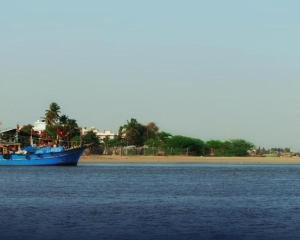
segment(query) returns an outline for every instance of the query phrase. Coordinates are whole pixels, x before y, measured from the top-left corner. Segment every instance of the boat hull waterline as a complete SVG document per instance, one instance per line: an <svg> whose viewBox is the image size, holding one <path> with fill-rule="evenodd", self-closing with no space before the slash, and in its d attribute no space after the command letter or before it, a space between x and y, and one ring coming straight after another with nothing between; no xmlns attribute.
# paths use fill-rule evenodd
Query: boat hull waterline
<svg viewBox="0 0 300 240"><path fill-rule="evenodd" d="M34 154L34 153L29 155L19 154L4 155L0 155L0 165L9 166L28 166L26 165L33 166L77 166L79 160L84 150L84 148L78 148L74 149L66 150L59 152L55 152L39 154Z"/></svg>

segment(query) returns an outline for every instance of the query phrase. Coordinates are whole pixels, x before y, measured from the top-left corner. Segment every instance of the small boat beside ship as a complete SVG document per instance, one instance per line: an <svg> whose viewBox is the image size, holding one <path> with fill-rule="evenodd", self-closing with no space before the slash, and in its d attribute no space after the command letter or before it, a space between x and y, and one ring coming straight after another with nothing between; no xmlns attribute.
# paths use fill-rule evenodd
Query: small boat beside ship
<svg viewBox="0 0 300 240"><path fill-rule="evenodd" d="M84 151L84 147L79 147L67 149L63 147L29 147L22 149L20 144L11 143L11 144L5 143L0 145L0 166L46 166L77 166L79 160Z"/></svg>

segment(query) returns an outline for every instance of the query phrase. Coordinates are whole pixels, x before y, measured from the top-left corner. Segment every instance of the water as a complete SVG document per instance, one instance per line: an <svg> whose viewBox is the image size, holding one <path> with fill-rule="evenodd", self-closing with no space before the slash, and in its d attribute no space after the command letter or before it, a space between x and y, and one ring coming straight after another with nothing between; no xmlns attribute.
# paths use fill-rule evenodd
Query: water
<svg viewBox="0 0 300 240"><path fill-rule="evenodd" d="M0 167L0 239L20 239L25 240L46 239L114 239L134 239L138 240L151 239L300 239L300 165L282 166L261 165L257 166L229 165L130 165L83 165L77 167Z"/></svg>

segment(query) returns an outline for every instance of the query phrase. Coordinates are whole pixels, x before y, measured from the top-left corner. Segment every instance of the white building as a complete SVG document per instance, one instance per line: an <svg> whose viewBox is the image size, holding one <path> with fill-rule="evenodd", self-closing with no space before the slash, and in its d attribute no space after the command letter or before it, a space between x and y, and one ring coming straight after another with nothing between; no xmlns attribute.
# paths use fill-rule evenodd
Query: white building
<svg viewBox="0 0 300 240"><path fill-rule="evenodd" d="M98 137L102 140L106 139L107 138L111 140L115 138L116 136L117 135L112 132L108 130L103 130L105 131L99 131L97 134Z"/></svg>
<svg viewBox="0 0 300 240"><path fill-rule="evenodd" d="M95 133L101 141L102 141L107 138L111 140L112 140L113 138L114 140L117 135L114 133L108 130L101 131L94 127L90 127L92 128L83 128L82 130L82 134L85 135L86 133L91 131Z"/></svg>
<svg viewBox="0 0 300 240"><path fill-rule="evenodd" d="M38 120L34 123L33 128L33 130L40 133L46 130L46 124L44 120Z"/></svg>
<svg viewBox="0 0 300 240"><path fill-rule="evenodd" d="M88 134L87 133L92 131L93 132L96 134L98 133L98 130L94 127L88 128L84 127L86 128L82 128L82 135Z"/></svg>

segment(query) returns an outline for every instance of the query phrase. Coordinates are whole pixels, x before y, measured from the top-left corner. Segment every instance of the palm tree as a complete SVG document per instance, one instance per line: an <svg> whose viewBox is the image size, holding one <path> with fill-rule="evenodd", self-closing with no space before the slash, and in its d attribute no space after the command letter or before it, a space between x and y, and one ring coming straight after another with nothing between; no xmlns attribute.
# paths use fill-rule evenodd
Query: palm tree
<svg viewBox="0 0 300 240"><path fill-rule="evenodd" d="M63 114L65 115L61 115L59 118L59 121L61 125L67 125L69 119L67 115Z"/></svg>
<svg viewBox="0 0 300 240"><path fill-rule="evenodd" d="M57 103L53 102L54 103L51 103L49 108L50 109L46 110L45 117L45 121L47 125L52 126L56 124L58 122L60 114L60 107Z"/></svg>
<svg viewBox="0 0 300 240"><path fill-rule="evenodd" d="M60 136L64 142L69 143L73 137L81 135L80 134L80 130L76 120L74 119L69 118L67 115L61 115L59 118L59 122L55 125L59 133L60 131Z"/></svg>

